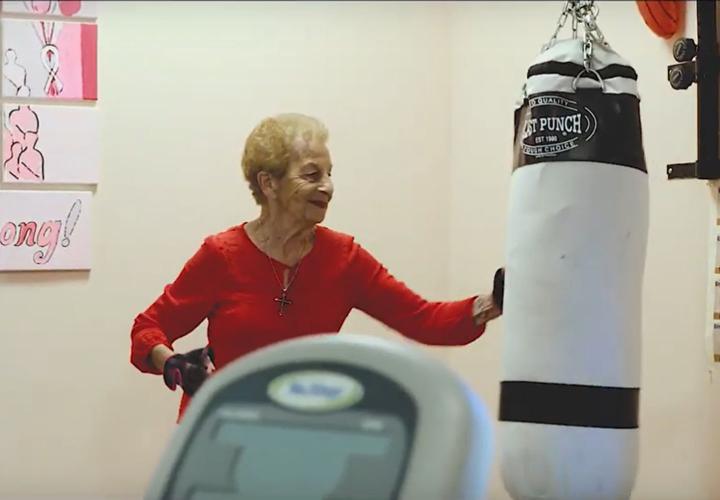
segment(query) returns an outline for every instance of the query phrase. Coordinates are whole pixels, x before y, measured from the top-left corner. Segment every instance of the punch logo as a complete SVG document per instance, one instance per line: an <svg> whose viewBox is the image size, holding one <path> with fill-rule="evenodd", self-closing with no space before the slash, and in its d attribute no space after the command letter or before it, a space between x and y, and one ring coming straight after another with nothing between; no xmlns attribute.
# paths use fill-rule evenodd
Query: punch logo
<svg viewBox="0 0 720 500"><path fill-rule="evenodd" d="M597 130L597 118L589 108L565 97L547 95L530 98L522 135L522 152L526 155L536 157L551 157L575 149L591 139Z"/></svg>

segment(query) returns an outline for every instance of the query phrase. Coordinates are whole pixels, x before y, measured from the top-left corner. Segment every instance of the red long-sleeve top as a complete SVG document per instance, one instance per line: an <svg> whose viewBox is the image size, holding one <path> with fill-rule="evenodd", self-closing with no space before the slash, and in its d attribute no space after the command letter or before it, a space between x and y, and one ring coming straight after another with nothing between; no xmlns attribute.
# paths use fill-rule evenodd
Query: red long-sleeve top
<svg viewBox="0 0 720 500"><path fill-rule="evenodd" d="M458 301L442 302L426 301L392 276L376 259L349 236L322 226L317 227L313 248L301 262L287 295L292 302L280 317L279 305L274 299L281 296L280 282L287 267L264 254L249 238L243 224L207 238L173 281L149 308L136 317L131 333L131 361L141 372L160 373L150 362L150 352L158 343L172 348L173 342L191 332L204 320L208 320L207 335L209 344L213 349L217 369L254 350L282 340L313 334L338 332L352 308L360 309L403 335L425 344L436 345L465 345L477 339L485 331L485 324L476 326L472 317L473 297ZM184 394L179 409L181 416L189 400Z"/></svg>

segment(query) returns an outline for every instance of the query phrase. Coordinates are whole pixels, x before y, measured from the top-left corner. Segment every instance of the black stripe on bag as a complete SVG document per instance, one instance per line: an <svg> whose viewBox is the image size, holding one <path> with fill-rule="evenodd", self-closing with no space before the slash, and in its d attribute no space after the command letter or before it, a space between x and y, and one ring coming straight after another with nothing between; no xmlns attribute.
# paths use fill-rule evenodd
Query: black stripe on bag
<svg viewBox="0 0 720 500"><path fill-rule="evenodd" d="M503 421L587 427L629 429L638 428L639 398L639 388L627 388L516 381L504 381L501 386L499 420Z"/></svg>
<svg viewBox="0 0 720 500"><path fill-rule="evenodd" d="M530 66L527 72L527 77L542 75L558 75L562 76L575 77L584 70L584 66L570 62L565 62L549 61ZM597 71L603 80L613 78L620 77L635 80L639 78L633 67L617 64L611 64Z"/></svg>
<svg viewBox="0 0 720 500"><path fill-rule="evenodd" d="M515 128L513 169L541 162L577 161L590 161L629 167L647 173L642 137L642 131L638 97L627 94L607 94L598 89L580 89L574 93L560 92L547 92L530 95L521 107L515 111L514 130Z"/></svg>

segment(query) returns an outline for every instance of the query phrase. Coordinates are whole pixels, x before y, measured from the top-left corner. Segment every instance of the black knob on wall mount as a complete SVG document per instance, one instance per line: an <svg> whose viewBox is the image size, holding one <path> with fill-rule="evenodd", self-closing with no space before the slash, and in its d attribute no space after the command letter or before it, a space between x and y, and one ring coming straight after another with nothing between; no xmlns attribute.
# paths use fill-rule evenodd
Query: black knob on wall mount
<svg viewBox="0 0 720 500"><path fill-rule="evenodd" d="M684 90L689 88L692 84L697 82L697 74L695 62L684 62L677 64L668 66L668 80L672 88L676 90Z"/></svg>
<svg viewBox="0 0 720 500"><path fill-rule="evenodd" d="M694 40L690 38L680 38L673 43L673 57L678 62L686 62L691 61L697 56L697 46Z"/></svg>

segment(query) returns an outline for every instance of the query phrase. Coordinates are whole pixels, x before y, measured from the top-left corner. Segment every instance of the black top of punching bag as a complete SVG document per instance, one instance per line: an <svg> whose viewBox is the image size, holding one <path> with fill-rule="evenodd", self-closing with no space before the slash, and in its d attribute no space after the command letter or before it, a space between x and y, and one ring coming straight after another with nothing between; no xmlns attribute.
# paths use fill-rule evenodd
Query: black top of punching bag
<svg viewBox="0 0 720 500"><path fill-rule="evenodd" d="M642 140L642 131L639 107L639 99L636 94L604 91L599 84L593 88L576 88L571 91L559 91L552 88L563 88L563 84L553 86L552 75L566 81L568 76L574 78L585 72L583 66L570 62L547 61L533 65L527 71L528 78L544 75L549 76L548 85L552 90L530 94L525 98L521 107L515 111L514 124L514 153L513 170L528 165L547 162L570 161L596 162L632 168L647 173ZM637 74L631 66L617 64L611 64L596 71L600 78L605 81L615 78L637 80Z"/></svg>

